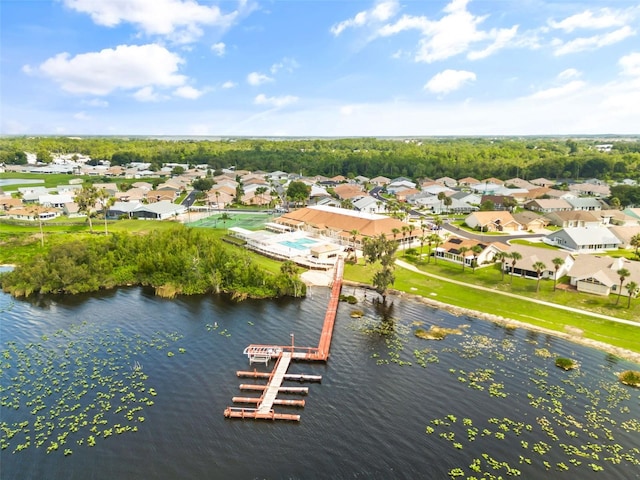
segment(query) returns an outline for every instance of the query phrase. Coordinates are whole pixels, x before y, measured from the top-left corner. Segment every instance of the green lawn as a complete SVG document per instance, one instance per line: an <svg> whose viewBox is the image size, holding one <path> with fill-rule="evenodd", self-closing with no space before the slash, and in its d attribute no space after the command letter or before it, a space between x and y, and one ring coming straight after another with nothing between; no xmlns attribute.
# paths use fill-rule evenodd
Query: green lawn
<svg viewBox="0 0 640 480"><path fill-rule="evenodd" d="M405 292L437 300L444 303L509 318L564 333L566 326L577 328L584 332L583 336L640 353L640 332L639 327L616 323L541 305L535 304L504 296L487 294L487 292L464 287L418 274L397 266L395 270L396 280L393 288ZM632 310L626 310L626 298L621 298L619 307L614 306L615 296L605 299L596 296L563 291L552 292L552 282L542 282L540 294L535 293L535 280L526 280L519 277L514 277L513 287L509 285L509 277L505 277L505 282L500 281L500 272L495 268L477 269L475 275L468 267L463 274L461 267L439 262L436 266L433 261L428 265L421 266L425 271L460 281L464 281L543 300L595 311L619 318L635 319L640 318L640 300L632 300ZM344 279L366 283L370 283L377 266L363 265L362 260L358 266L346 265Z"/></svg>

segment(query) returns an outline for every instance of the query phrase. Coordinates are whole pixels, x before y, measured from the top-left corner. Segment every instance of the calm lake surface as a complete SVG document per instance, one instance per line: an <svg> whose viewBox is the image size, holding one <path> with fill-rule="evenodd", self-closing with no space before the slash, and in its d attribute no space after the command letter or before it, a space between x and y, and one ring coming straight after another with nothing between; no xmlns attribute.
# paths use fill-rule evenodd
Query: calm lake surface
<svg viewBox="0 0 640 480"><path fill-rule="evenodd" d="M222 414L234 396L258 396L238 389L240 383L260 383L236 377L236 371L250 368L241 351L250 343L288 345L293 332L297 346L315 346L318 342L329 290L315 287L304 300L234 302L214 297L188 297L164 301L141 287L88 296L50 297L30 302L0 294L2 441L0 475L2 479L339 479L487 478L551 478L640 479L640 391L617 383L616 373L640 366L553 337L521 330L508 330L480 320L454 316L411 301L396 299L390 316L395 320L385 335L377 331L384 321L369 295L346 287L343 293L356 294L361 300L356 306L340 303L329 361L325 364L293 363L288 372L323 375L321 384L310 384L304 410L276 406L276 411L302 414L301 423L228 420ZM443 342L418 339L413 331L433 325L455 328L463 324L462 335L449 335ZM556 355L578 360L581 369L567 372L553 366ZM365 311L361 320L349 317L354 308Z"/></svg>

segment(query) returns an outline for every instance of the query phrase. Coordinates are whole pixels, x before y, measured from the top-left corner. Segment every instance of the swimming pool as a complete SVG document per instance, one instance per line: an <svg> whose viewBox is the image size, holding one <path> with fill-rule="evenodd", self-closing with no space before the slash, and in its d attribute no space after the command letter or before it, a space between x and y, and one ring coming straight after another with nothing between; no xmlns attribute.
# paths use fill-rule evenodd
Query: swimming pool
<svg viewBox="0 0 640 480"><path fill-rule="evenodd" d="M278 243L281 245L299 250L305 250L318 243L313 240L306 238L301 238L294 240L287 240Z"/></svg>

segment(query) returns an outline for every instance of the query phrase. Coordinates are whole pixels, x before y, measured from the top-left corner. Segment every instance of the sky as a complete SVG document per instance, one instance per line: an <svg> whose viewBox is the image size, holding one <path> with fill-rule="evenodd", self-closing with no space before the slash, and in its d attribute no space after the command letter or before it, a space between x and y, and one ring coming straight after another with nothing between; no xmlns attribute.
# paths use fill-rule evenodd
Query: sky
<svg viewBox="0 0 640 480"><path fill-rule="evenodd" d="M271 0L0 0L0 135L33 135L328 136L419 136L640 134L640 3L626 0L353 0Z"/></svg>

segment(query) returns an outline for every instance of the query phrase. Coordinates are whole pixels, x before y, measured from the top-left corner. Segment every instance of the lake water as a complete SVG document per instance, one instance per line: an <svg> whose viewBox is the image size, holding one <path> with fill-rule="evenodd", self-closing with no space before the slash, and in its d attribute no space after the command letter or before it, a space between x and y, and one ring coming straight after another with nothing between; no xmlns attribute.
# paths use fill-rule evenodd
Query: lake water
<svg viewBox="0 0 640 480"><path fill-rule="evenodd" d="M397 299L390 313L394 327L381 335L382 314L365 294L346 287L343 293L357 295L362 302L355 306L340 304L329 361L325 364L294 363L288 371L323 375L321 384L310 384L304 410L275 406L276 411L301 413L300 423L229 420L222 415L234 396L252 396L239 390L239 384L259 381L236 378L236 370L268 370L262 365L249 366L241 351L250 343L289 344L292 332L297 346L316 346L330 290L311 288L307 299L235 302L207 296L164 300L143 288L129 288L89 296L51 297L25 302L0 293L0 331L2 347L2 442L0 475L4 479L444 479L461 473L460 478L505 478L520 471L520 478L578 478L623 479L640 478L640 391L618 384L615 373L640 366L546 335L502 328L476 319L453 316L418 303ZM413 330L434 325L449 327L464 325L462 335L451 335L441 342L417 339ZM581 368L568 373L553 366L556 355L579 360ZM355 308L365 311L362 320L349 317Z"/></svg>

